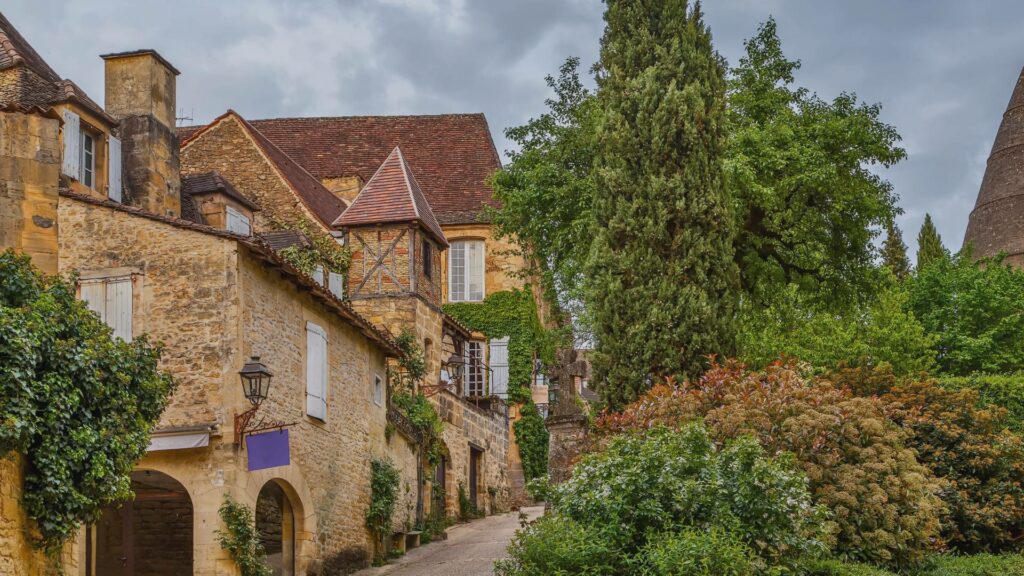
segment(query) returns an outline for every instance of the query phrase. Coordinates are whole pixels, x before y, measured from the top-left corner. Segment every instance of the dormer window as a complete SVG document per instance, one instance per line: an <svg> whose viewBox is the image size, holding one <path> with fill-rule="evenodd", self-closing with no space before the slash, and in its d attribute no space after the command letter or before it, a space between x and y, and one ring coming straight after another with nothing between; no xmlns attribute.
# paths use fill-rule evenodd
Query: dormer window
<svg viewBox="0 0 1024 576"><path fill-rule="evenodd" d="M251 236L251 224L249 218L240 211L230 206L226 206L227 224L228 231L245 236Z"/></svg>
<svg viewBox="0 0 1024 576"><path fill-rule="evenodd" d="M86 186L90 188L95 188L95 168L96 146L96 140L93 135L83 130L81 133L81 168L80 181Z"/></svg>

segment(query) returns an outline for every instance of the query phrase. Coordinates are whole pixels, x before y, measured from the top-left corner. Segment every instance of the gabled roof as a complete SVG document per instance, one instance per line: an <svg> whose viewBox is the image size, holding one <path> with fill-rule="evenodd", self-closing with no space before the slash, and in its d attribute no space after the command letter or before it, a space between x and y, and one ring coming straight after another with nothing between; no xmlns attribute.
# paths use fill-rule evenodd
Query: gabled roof
<svg viewBox="0 0 1024 576"><path fill-rule="evenodd" d="M12 110L35 108L46 112L51 105L68 102L74 102L86 109L111 126L117 126L117 120L110 116L79 87L72 81L61 78L45 61L16 29L4 15L0 12L0 71L22 67L43 81L22 82L20 89L13 94L4 94L4 99L0 101L0 107Z"/></svg>
<svg viewBox="0 0 1024 576"><path fill-rule="evenodd" d="M194 196L192 195L220 192L233 199L252 211L258 211L259 207L251 200L239 192L229 181L216 171L212 171L199 174L183 175L181 181L181 195Z"/></svg>
<svg viewBox="0 0 1024 576"><path fill-rule="evenodd" d="M486 221L483 211L486 206L497 206L487 179L502 166L484 114L451 114L412 116L370 116L272 119L252 121L252 125L318 179L357 176L366 183L395 147L401 147L409 166L423 185L426 198L441 224L454 224Z"/></svg>
<svg viewBox="0 0 1024 576"><path fill-rule="evenodd" d="M346 208L345 202L323 186L318 179L309 173L235 111L229 109L226 113L215 119L207 126L194 130L181 140L181 147L184 148L199 138L211 128L228 118L233 118L239 123L261 150L264 156L278 171L299 199L324 226L330 228L332 224Z"/></svg>
<svg viewBox="0 0 1024 576"><path fill-rule="evenodd" d="M432 210L407 163L400 148L396 146L360 192L351 205L333 224L338 227L362 226L387 223L410 222L419 223L444 246L449 245Z"/></svg>

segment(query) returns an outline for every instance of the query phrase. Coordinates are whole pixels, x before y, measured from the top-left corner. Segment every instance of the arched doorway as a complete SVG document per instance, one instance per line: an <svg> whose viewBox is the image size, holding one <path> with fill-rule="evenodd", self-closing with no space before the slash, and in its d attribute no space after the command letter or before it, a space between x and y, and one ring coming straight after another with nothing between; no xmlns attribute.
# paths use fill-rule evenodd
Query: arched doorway
<svg viewBox="0 0 1024 576"><path fill-rule="evenodd" d="M267 555L267 562L272 567L274 576L291 576L295 575L296 540L295 511L287 493L277 481L271 480L264 485L258 496L255 514L256 526Z"/></svg>
<svg viewBox="0 0 1024 576"><path fill-rule="evenodd" d="M193 508L191 499L186 489L172 477L157 471L140 470L131 473L131 487L136 495L134 499L104 510L99 521L86 531L86 576L174 576L193 573Z"/></svg>

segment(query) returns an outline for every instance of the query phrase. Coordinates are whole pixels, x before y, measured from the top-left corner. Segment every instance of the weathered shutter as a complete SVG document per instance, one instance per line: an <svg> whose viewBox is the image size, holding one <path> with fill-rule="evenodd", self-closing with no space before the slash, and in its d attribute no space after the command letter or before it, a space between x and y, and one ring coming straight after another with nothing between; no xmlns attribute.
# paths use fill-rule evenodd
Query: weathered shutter
<svg viewBox="0 0 1024 576"><path fill-rule="evenodd" d="M73 112L66 110L63 112L64 128L63 126L64 139L64 145L62 169L64 174L69 176L77 180L81 177L80 173L81 159L81 138L80 117Z"/></svg>
<svg viewBox="0 0 1024 576"><path fill-rule="evenodd" d="M313 271L312 278L319 284L324 285L324 269L322 265L317 265Z"/></svg>
<svg viewBox="0 0 1024 576"><path fill-rule="evenodd" d="M342 299L344 294L343 285L343 277L341 274L334 272L329 272L328 279L328 287L331 292L340 299Z"/></svg>
<svg viewBox="0 0 1024 576"><path fill-rule="evenodd" d="M308 321L307 326L307 415L326 421L327 364L327 339L326 332L320 326Z"/></svg>
<svg viewBox="0 0 1024 576"><path fill-rule="evenodd" d="M87 307L98 315L102 321L106 322L105 284L101 281L84 281L79 284L80 295L80 299L87 304Z"/></svg>
<svg viewBox="0 0 1024 576"><path fill-rule="evenodd" d="M477 241L467 242L466 251L466 269L465 273L467 278L466 299L470 301L479 301L483 300L484 294L484 246L483 242Z"/></svg>
<svg viewBox="0 0 1024 576"><path fill-rule="evenodd" d="M507 396L509 375L508 349L509 337L491 339L490 344L489 353L491 373L491 383L490 390L491 394L496 395L503 398Z"/></svg>
<svg viewBox="0 0 1024 576"><path fill-rule="evenodd" d="M132 341L132 285L131 276L108 280L106 287L106 322L113 330L115 336L127 342Z"/></svg>
<svg viewBox="0 0 1024 576"><path fill-rule="evenodd" d="M228 231L245 236L251 235L251 227L249 219L239 211L229 206L226 207L227 221L227 227Z"/></svg>
<svg viewBox="0 0 1024 576"><path fill-rule="evenodd" d="M117 137L109 136L108 161L108 195L111 200L118 202L122 202L122 151L121 142Z"/></svg>

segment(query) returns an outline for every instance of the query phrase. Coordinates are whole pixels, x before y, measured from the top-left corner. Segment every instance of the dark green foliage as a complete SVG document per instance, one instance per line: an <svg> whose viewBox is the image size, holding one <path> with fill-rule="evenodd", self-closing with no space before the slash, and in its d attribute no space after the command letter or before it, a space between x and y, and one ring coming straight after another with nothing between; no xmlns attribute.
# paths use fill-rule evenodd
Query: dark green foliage
<svg viewBox="0 0 1024 576"><path fill-rule="evenodd" d="M698 5L690 6L686 0L650 1L608 0L601 54L602 71L599 81L596 176L593 211L597 217L586 271L587 299L596 347L593 357L594 379L611 408L623 406L649 387L649 377L700 373L706 365L706 355L730 351L736 278L729 209L721 163L725 145L724 67L721 59L713 50L711 36Z"/></svg>
<svg viewBox="0 0 1024 576"><path fill-rule="evenodd" d="M387 552L386 545L392 529L392 518L397 501L400 478L398 469L388 460L374 459L371 463L371 499L370 506L366 513L366 525L374 535L378 558Z"/></svg>
<svg viewBox="0 0 1024 576"><path fill-rule="evenodd" d="M977 393L982 407L997 406L1006 410L1007 417L1003 424L1012 430L1019 432L1024 432L1024 374L984 374L977 373L962 377L943 376L938 380L942 386L955 390L968 389L973 390Z"/></svg>
<svg viewBox="0 0 1024 576"><path fill-rule="evenodd" d="M643 576L754 576L759 573L753 550L729 532L716 528L707 531L690 529L677 533L664 533L652 537L637 558L638 569L637 573Z"/></svg>
<svg viewBox="0 0 1024 576"><path fill-rule="evenodd" d="M131 497L130 472L137 461L146 453L150 431L164 408L173 385L170 375L157 369L160 351L143 336L129 343L113 338L111 329L75 297L75 285L62 279L45 277L33 269L28 258L6 250L0 257L0 454L13 450L26 457L24 504L29 517L36 521L43 545L53 550L68 540L82 522L95 522L102 507Z"/></svg>
<svg viewBox="0 0 1024 576"><path fill-rule="evenodd" d="M952 258L937 258L918 268L910 283L909 308L929 333L936 337L937 362L941 372L952 375L964 375L978 371L997 373L1024 371L1024 288L1024 271L995 260L975 262L969 253L963 252Z"/></svg>
<svg viewBox="0 0 1024 576"><path fill-rule="evenodd" d="M549 435L544 422L535 404L531 401L523 405L520 411L520 417L513 425L514 432L523 466L526 482L547 475Z"/></svg>
<svg viewBox="0 0 1024 576"><path fill-rule="evenodd" d="M444 429L444 424L432 403L423 395L419 393L399 392L391 395L391 405L401 413L411 424L423 450L428 463L435 465L440 461L444 448L441 440Z"/></svg>
<svg viewBox="0 0 1024 576"><path fill-rule="evenodd" d="M253 511L249 507L234 501L230 496L225 498L219 510L219 514L225 526L225 530L217 530L216 534L222 549L226 550L239 569L241 576L271 576L274 572L266 562L266 552L261 540L259 532L255 524Z"/></svg>
<svg viewBox="0 0 1024 576"><path fill-rule="evenodd" d="M745 45L746 52L730 76L728 103L730 135L726 167L736 222L736 256L745 292L757 300L771 300L775 291L793 283L805 292L836 304L874 292L874 229L890 222L899 211L891 184L879 176L872 166L891 166L905 157L897 130L879 120L881 106L858 103L854 93L842 93L830 103L792 84L800 62L785 59L774 20L767 21Z"/></svg>
<svg viewBox="0 0 1024 576"><path fill-rule="evenodd" d="M509 374L508 397L510 402L527 402L530 398L530 390L535 356L549 363L553 358L553 337L545 332L540 322L536 304L529 286L523 288L492 293L479 303L452 303L444 305L444 311L475 331L481 332L490 339L508 337Z"/></svg>
<svg viewBox="0 0 1024 576"><path fill-rule="evenodd" d="M887 267L895 277L901 280L910 275L911 271L911 265L907 253L907 247L904 243L901 230L894 222L891 221L886 224L886 238L883 244L881 256L883 265Z"/></svg>
<svg viewBox="0 0 1024 576"><path fill-rule="evenodd" d="M609 545L605 534L607 528L585 525L559 515L547 515L519 530L508 548L508 559L498 561L495 566L495 575L502 576L605 576L623 573L622 559L616 556L616 551Z"/></svg>
<svg viewBox="0 0 1024 576"><path fill-rule="evenodd" d="M590 247L590 210L594 194L593 163L596 145L594 138L597 108L591 93L583 85L579 75L579 58L570 58L561 66L558 78L546 77L547 84L554 91L554 98L547 100L548 111L524 125L507 129L506 136L518 145L518 150L509 151L509 161L504 169L497 172L492 181L497 199L501 201L501 210L494 210L494 222L500 232L516 241L529 262L533 265L547 296L557 302L560 309L574 315L581 314L583 266Z"/></svg>
<svg viewBox="0 0 1024 576"><path fill-rule="evenodd" d="M738 334L738 357L753 368L762 368L784 356L807 362L817 369L831 369L843 364L851 366L889 366L899 375L915 374L930 370L935 364L934 337L926 333L923 326L907 308L908 295L906 287L890 276L883 275L884 284L876 292L876 297L868 302L853 301L844 306L822 303L790 284L770 306L747 301L741 310Z"/></svg>
<svg viewBox="0 0 1024 576"><path fill-rule="evenodd" d="M803 576L896 576L895 574L886 570L866 564L847 563L835 560L819 560L808 562L801 567L803 570Z"/></svg>
<svg viewBox="0 0 1024 576"><path fill-rule="evenodd" d="M940 236L932 221L930 214L926 214L923 224L918 236L917 265L917 270L921 270L926 266L934 262L944 261L949 259L950 255L948 251L944 246Z"/></svg>

